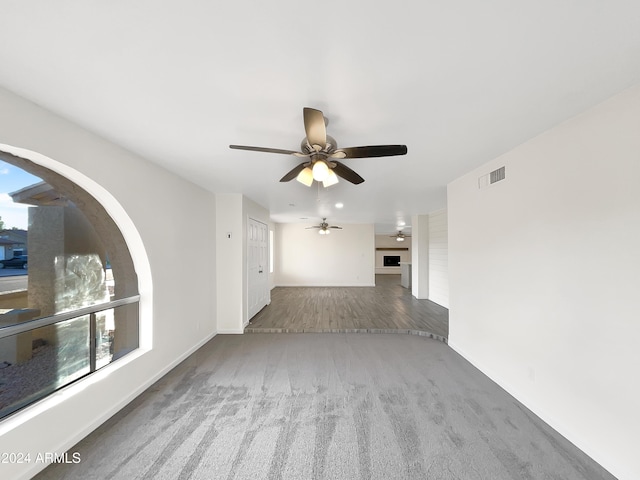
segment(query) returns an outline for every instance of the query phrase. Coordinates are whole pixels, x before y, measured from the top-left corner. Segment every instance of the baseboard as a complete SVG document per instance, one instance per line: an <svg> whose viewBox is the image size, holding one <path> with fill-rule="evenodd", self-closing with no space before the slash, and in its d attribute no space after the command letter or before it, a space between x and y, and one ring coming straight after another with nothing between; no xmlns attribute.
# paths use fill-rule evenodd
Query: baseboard
<svg viewBox="0 0 640 480"><path fill-rule="evenodd" d="M244 333L244 329L237 329L233 328L235 329L218 329L218 334L242 334Z"/></svg>

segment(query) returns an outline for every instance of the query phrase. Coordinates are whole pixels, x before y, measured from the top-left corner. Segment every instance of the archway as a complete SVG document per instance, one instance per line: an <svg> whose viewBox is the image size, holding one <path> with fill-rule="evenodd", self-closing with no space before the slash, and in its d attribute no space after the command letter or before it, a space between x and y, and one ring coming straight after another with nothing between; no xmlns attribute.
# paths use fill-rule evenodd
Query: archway
<svg viewBox="0 0 640 480"><path fill-rule="evenodd" d="M0 358L0 382L5 383L0 398L0 417L5 416L109 364L141 346L150 346L150 306L140 302L140 285L146 284L145 292L150 293L150 274L142 243L129 219L117 202L92 181L56 162L38 154L0 145L0 160L42 179L11 193L13 201L30 205L27 247L26 251L29 259L27 288L23 295L15 295L6 301L0 299ZM101 193L111 208L111 212L89 191ZM129 224L127 240L118 223ZM138 253L135 265L130 245Z"/></svg>

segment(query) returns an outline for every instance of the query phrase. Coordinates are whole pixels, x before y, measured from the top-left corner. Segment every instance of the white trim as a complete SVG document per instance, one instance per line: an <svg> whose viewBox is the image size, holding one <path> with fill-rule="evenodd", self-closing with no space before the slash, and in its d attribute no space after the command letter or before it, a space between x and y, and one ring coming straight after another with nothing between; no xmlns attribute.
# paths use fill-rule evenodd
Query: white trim
<svg viewBox="0 0 640 480"><path fill-rule="evenodd" d="M269 225L262 220L256 218L250 214L246 214L245 231L243 242L245 242L244 254L245 262L244 274L246 277L244 311L245 311L243 328L247 326L251 318L263 308L270 303L269 272ZM248 238L251 221L261 224L266 228L267 236L266 240L267 246L266 259L267 265L264 271L266 274L265 292L264 293L266 297L265 304L261 306L252 316L249 310L249 291L251 287L249 271L250 267L249 262L250 257L249 252L250 247Z"/></svg>
<svg viewBox="0 0 640 480"><path fill-rule="evenodd" d="M218 334L244 334L244 329L219 329L217 333Z"/></svg>

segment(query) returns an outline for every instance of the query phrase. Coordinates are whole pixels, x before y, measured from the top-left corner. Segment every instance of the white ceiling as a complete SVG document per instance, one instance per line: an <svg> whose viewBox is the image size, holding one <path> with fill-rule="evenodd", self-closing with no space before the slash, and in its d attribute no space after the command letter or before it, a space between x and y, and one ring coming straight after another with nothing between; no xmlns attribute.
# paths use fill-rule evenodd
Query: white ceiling
<svg viewBox="0 0 640 480"><path fill-rule="evenodd" d="M629 86L640 83L640 3L636 0L544 0L517 2L510 0L369 1L239 0L225 2L208 0L14 1L0 0L0 84L214 192L239 192L270 209L274 221L289 222L326 217L333 223L376 223L376 232L393 232L399 218L410 224L410 215L427 213L446 206L446 183ZM301 160L292 156L229 150L229 143L297 150L304 135L302 107L320 108L329 119L328 132L342 147L383 144L407 144L409 154L399 157L344 160L367 181L357 186L344 181L326 190L277 181ZM333 206L338 200L346 205L341 211Z"/></svg>

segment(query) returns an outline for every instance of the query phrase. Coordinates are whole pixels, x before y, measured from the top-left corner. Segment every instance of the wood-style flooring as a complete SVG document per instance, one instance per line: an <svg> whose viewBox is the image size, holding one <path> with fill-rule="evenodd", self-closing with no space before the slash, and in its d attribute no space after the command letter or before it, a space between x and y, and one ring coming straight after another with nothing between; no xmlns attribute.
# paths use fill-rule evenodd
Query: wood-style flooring
<svg viewBox="0 0 640 480"><path fill-rule="evenodd" d="M428 300L419 300L412 296L410 289L403 288L400 284L400 275L375 275L376 287L276 287L271 292L271 304L267 306L251 319L249 324L245 329L245 333L295 333L312 332L335 333L402 333L426 336L446 342L448 337L448 309Z"/></svg>

